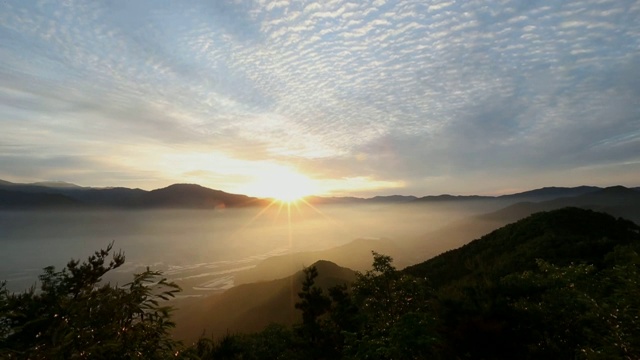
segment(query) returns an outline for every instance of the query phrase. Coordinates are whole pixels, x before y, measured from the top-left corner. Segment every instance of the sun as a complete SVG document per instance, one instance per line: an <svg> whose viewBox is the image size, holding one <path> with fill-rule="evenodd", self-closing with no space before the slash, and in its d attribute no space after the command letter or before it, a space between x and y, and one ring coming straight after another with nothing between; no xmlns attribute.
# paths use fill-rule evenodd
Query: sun
<svg viewBox="0 0 640 360"><path fill-rule="evenodd" d="M280 170L261 174L257 177L254 183L249 186L254 190L253 192L259 194L259 196L271 198L279 201L289 203L294 202L306 196L313 194L316 188L313 181L307 177L291 170L285 169L278 169Z"/></svg>

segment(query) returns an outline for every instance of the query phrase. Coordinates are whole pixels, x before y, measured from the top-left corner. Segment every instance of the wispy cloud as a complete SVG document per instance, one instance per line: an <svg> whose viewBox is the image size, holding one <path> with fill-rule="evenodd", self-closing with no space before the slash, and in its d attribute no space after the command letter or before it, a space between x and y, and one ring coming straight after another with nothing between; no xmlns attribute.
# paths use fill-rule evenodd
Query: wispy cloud
<svg viewBox="0 0 640 360"><path fill-rule="evenodd" d="M96 179L119 164L96 160L95 153L121 153L122 145L152 146L159 158L183 151L223 154L249 167L268 160L297 167L314 176L327 179L354 178L403 184L406 193L456 192L450 178L468 178L486 182L489 191L491 174L512 176L514 184L536 172L546 182L561 170L639 161L640 139L632 134L640 127L640 56L640 7L637 2L616 0L561 2L549 1L488 3L481 1L274 1L163 3L148 1L115 2L71 1L7 2L0 3L0 144L19 144L19 151L0 146L0 155L12 160L0 164L0 177L47 178L51 176L36 159L45 154L57 159L86 155L83 165ZM157 164L139 169L160 178L171 176ZM62 169L78 168L74 162L52 161ZM21 161L26 172L13 171Z"/></svg>

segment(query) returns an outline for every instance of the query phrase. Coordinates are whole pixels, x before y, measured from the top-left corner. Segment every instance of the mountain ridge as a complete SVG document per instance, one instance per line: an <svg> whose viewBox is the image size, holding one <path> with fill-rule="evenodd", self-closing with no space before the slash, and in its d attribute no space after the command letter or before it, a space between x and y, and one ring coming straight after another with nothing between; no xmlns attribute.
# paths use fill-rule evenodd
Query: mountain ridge
<svg viewBox="0 0 640 360"><path fill-rule="evenodd" d="M442 334L449 352L445 358L511 359L515 357L527 359L552 358L579 358L585 348L598 349L592 353L609 358L638 358L638 334L636 321L626 309L637 308L638 254L640 247L640 226L629 220L590 210L570 207L551 211L539 212L486 234L463 246L402 270L404 274L427 279L437 294L442 328L447 329Z"/></svg>
<svg viewBox="0 0 640 360"><path fill-rule="evenodd" d="M640 224L640 191L620 186L614 186L572 197L562 197L550 200L537 202L527 201L512 203L493 211L483 213L454 221L436 230L421 235L409 241L416 252L428 257L435 256L448 249L460 247L472 240L488 232L524 218L538 212L555 210L566 207L575 207L608 213L613 216L625 218Z"/></svg>
<svg viewBox="0 0 640 360"><path fill-rule="evenodd" d="M434 258L400 270L398 279L425 279L426 283L420 283L431 293L429 306L417 310L407 309L398 317L423 315L436 324L438 350L442 358L480 358L511 359L516 354L534 354L522 358L542 358L545 353L550 358L568 358L562 355L578 353L588 345L600 350L600 345L612 342L602 334L615 334L621 328L623 345L613 344L625 352L638 337L633 313L610 311L631 304L637 306L637 271L629 274L627 270L637 270L637 251L640 246L640 226L628 220L591 210L569 207L546 212L540 212L490 232L461 247L446 252ZM300 312L293 309L303 276L300 272L287 278L237 286L222 294L191 303L177 320L176 336L183 340L193 340L198 336L219 337L239 331L245 333L264 330L270 321L288 326L300 320ZM326 290L327 285L350 281L350 270L342 268L342 276L335 276L338 265L323 260L314 264L318 269L317 285ZM406 299L409 287L392 287L391 294L372 293L380 297L396 295ZM402 334L409 336L427 323L410 324ZM385 282L374 282L364 286L389 285L391 277L385 278ZM363 323L365 328L374 322L372 317ZM605 355L616 349L609 347ZM415 298L411 296L404 301L410 302Z"/></svg>
<svg viewBox="0 0 640 360"><path fill-rule="evenodd" d="M172 208L199 209L217 209L229 207L242 207L254 205L266 205L265 200L244 195L228 193L220 190L211 189L195 184L175 184L162 188L149 191L122 187L111 187L103 188L83 187L68 183L61 187L43 186L52 183L46 182L30 184L19 184L0 180L0 204L0 208L18 208L22 209L63 207L67 209L98 209L102 208L137 209ZM26 199L22 204L19 199Z"/></svg>
<svg viewBox="0 0 640 360"><path fill-rule="evenodd" d="M209 188L196 184L179 183L152 190L143 190L138 188L114 187L87 187L61 181L46 181L30 183L14 183L0 179L0 189L5 191L0 195L0 208L53 208L60 206L67 208L121 208L126 209L169 208L212 209L231 207L266 206L274 199L252 197ZM558 198L579 196L604 189L600 187L582 185L577 187L545 187L517 193L496 196L476 195L453 195L447 194L422 196L396 195L376 196L368 198L350 197L334 197L312 196L306 197L305 201L311 204L410 204L433 203L456 203L482 201L488 201L506 205L524 201L540 202ZM619 187L640 193L639 187L627 188L619 185ZM28 193L37 195L28 196L17 194L10 194L10 192ZM30 199L23 204L19 203L19 198ZM55 197L48 196L51 194L59 195Z"/></svg>
<svg viewBox="0 0 640 360"><path fill-rule="evenodd" d="M559 209L537 212L515 222L510 223L486 234L460 247L445 252L421 263L409 266L402 271L418 276L429 276L436 287L453 280L457 281L474 272L467 261L472 256L463 254L482 254L486 259L477 263L489 268L496 267L495 252L512 253L526 250L534 253L530 256L513 256L511 261L521 267L519 272L535 267L536 258L562 265L566 265L578 260L587 261L592 264L604 254L604 249L611 251L616 244L625 244L631 240L640 241L640 226L632 221L594 210L574 207L564 207ZM585 253L572 253L564 249L575 245L571 243L577 235L589 237L590 246L583 246ZM445 274L437 269L451 268L456 261L461 274ZM565 239L567 243L552 244L556 239ZM536 246L528 245L528 241L540 241ZM615 242L606 236L615 235ZM486 250L491 246L496 247L495 251ZM511 266L498 262L499 266Z"/></svg>

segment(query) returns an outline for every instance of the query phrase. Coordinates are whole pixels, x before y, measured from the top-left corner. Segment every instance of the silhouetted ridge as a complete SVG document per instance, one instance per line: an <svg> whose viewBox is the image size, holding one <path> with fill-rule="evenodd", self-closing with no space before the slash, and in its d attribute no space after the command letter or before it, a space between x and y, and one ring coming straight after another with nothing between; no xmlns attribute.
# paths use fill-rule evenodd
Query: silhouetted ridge
<svg viewBox="0 0 640 360"><path fill-rule="evenodd" d="M232 288L221 294L208 297L183 308L177 313L177 327L175 333L184 339L194 340L204 333L208 336L218 337L228 333L262 331L269 323L292 324L300 321L301 315L299 311L295 309L295 303L298 299L296 294L301 291L304 274L301 266L295 274L280 279L239 285ZM339 266L332 262L321 260L309 265L315 266L319 274L315 284L326 291L329 287L353 282L357 276L353 270Z"/></svg>
<svg viewBox="0 0 640 360"><path fill-rule="evenodd" d="M33 208L45 206L52 207L68 206L69 201L60 200L64 198L72 201L77 206L91 208L113 208L132 209L155 208L179 208L208 209L256 205L265 205L264 201L243 195L233 194L211 189L193 184L175 184L165 188L149 191L121 187L105 188L97 188L81 187L70 183L54 182L45 182L30 184L18 184L2 181L0 185L0 189L6 191L4 198L6 199L2 205L7 208L12 207ZM28 193L35 195L27 197L17 194L7 195L14 192ZM20 203L19 199L24 199L24 204ZM47 194L57 196L39 196ZM42 199L36 201L36 197Z"/></svg>
<svg viewBox="0 0 640 360"><path fill-rule="evenodd" d="M465 201L480 200L495 199L495 197L488 196L470 195L457 195L443 194L441 195L432 195L426 196L416 199L416 201L421 202L428 202L426 201L435 202L458 201Z"/></svg>
<svg viewBox="0 0 640 360"><path fill-rule="evenodd" d="M620 185L615 186L607 187L596 192L592 193L592 195L616 195L635 196L637 192L633 189L628 188Z"/></svg>
<svg viewBox="0 0 640 360"><path fill-rule="evenodd" d="M365 200L375 202L404 202L413 201L417 199L418 198L414 196L394 195L391 195L387 196L376 196Z"/></svg>
<svg viewBox="0 0 640 360"><path fill-rule="evenodd" d="M351 269L362 271L369 269L371 262L371 250L393 256L396 260L396 264L400 266L404 266L408 264L405 260L407 256L394 242L387 239L356 239L346 244L325 250L317 251L293 253L270 257L257 264L256 267L237 273L234 280L236 284L239 284L283 278L297 272L302 267L320 260L320 259L334 262Z"/></svg>
<svg viewBox="0 0 640 360"><path fill-rule="evenodd" d="M539 202L522 202L511 205L497 211L489 213L479 216L480 219L489 220L503 220L507 222L513 222L536 212L553 210L565 207L577 207L599 211L606 212L612 215L623 217L638 222L640 219L640 192L621 186L616 186L585 193L579 196L569 197L565 197Z"/></svg>
<svg viewBox="0 0 640 360"><path fill-rule="evenodd" d="M112 188L77 190L65 192L70 196L75 198L91 206L100 207L133 208L137 208L143 206L144 202L144 196L149 192L139 189L133 189L121 187L114 187Z"/></svg>
<svg viewBox="0 0 640 360"><path fill-rule="evenodd" d="M67 188L71 188L76 189L83 188L80 186L75 184L62 181L46 181L42 182L35 182L30 185L62 189Z"/></svg>
<svg viewBox="0 0 640 360"><path fill-rule="evenodd" d="M507 198L517 198L519 199L534 198L538 199L543 198L548 198L569 197L582 195L601 190L599 187L587 186L581 186L568 188L566 187L545 187L528 191L512 194L499 196L498 198L506 199Z"/></svg>
<svg viewBox="0 0 640 360"><path fill-rule="evenodd" d="M249 202L249 196L230 194L219 190L215 190L192 184L175 184L165 188L154 190L146 194L144 204L149 206L168 207L179 207L210 208L242 205Z"/></svg>
<svg viewBox="0 0 640 360"><path fill-rule="evenodd" d="M73 199L60 194L38 193L33 193L17 191L12 191L0 189L0 208L28 209L35 208L76 208L82 205Z"/></svg>
<svg viewBox="0 0 640 360"><path fill-rule="evenodd" d="M207 188L196 184L176 184L160 189L150 191L120 187L91 188L60 181L48 181L25 184L16 183L0 180L0 189L28 193L59 194L76 201L78 207L97 208L120 208L124 209L169 208L212 209L224 207L253 206L264 206L269 204L270 200L250 197ZM499 196L457 195L430 195L419 198L402 195L378 196L370 198L344 197L329 197L309 196L304 200L312 204L417 204L425 203L452 204L463 204L467 206L493 203L497 208L524 201L535 203L589 195L601 192L601 188L590 186L580 186L575 188L555 187L547 187L519 193ZM601 197L634 196L640 193L637 188L627 189L621 186L610 187ZM27 207L16 203L20 196L14 195L11 202L7 201L3 207L38 208L40 205L32 199ZM537 207L528 213L549 209ZM596 209L607 211L606 207ZM550 208L558 208L557 203Z"/></svg>
<svg viewBox="0 0 640 360"><path fill-rule="evenodd" d="M432 195L426 196L416 199L417 202L442 202L465 201L472 201L489 200L503 202L532 201L543 201L558 198L579 196L600 190L602 188L590 186L579 186L577 187L546 187L518 193L496 196L464 195L452 195L448 194L438 195Z"/></svg>
<svg viewBox="0 0 640 360"><path fill-rule="evenodd" d="M538 213L494 231L457 249L449 251L424 262L404 269L408 273L428 277L435 286L441 286L470 277L490 276L496 278L515 272L520 272L536 268L536 259L541 259L557 265L567 265L571 263L586 263L601 266L605 260L604 255L612 251L615 246L640 241L640 227L632 222L606 214L578 208L564 208L559 210Z"/></svg>

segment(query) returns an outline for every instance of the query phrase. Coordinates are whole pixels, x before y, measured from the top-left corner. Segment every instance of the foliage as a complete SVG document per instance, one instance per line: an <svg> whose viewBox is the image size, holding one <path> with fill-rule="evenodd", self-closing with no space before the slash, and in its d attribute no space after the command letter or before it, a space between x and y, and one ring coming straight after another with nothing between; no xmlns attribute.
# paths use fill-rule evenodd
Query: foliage
<svg viewBox="0 0 640 360"><path fill-rule="evenodd" d="M125 259L122 253L115 253L107 264L107 258L112 248L111 244L104 250L97 251L83 263L72 259L62 271L57 271L52 267L46 267L40 278L41 285L38 292L33 288L17 295L0 288L0 357L10 359L65 359L74 358L161 359L173 356L178 344L169 337L169 330L173 325L170 319L171 308L162 303L172 297L180 290L175 284L166 281L159 272L148 270L134 276L133 281L121 287L101 283L104 274L122 265Z"/></svg>
<svg viewBox="0 0 640 360"><path fill-rule="evenodd" d="M564 266L574 263L586 263L599 267L605 266L603 255L612 251L618 245L630 244L640 239L637 225L630 221L602 213L576 208L565 208L559 210L537 213L517 222L494 231L460 248L446 252L432 259L405 269L404 272L417 276L427 276L435 288L446 287L460 281L480 282L484 278L499 278L515 272L533 270L537 268L536 259L541 259L557 265Z"/></svg>
<svg viewBox="0 0 640 360"><path fill-rule="evenodd" d="M244 350L235 353L236 358L248 359L269 358L294 359L412 359L434 358L527 359L552 358L597 359L640 359L640 227L630 222L604 214L578 209L564 209L535 215L492 233L464 247L428 261L418 266L401 271L394 268L390 257L373 252L373 269L357 275L355 283L324 290L314 285L318 274L315 268L307 268L297 307L303 312L303 322L281 340L288 345L264 357L256 356L254 341L264 334L234 336L234 342Z"/></svg>
<svg viewBox="0 0 640 360"><path fill-rule="evenodd" d="M271 324L261 332L253 334L228 334L220 339L216 340L209 338L200 338L197 342L180 354L187 359L212 360L240 359L247 360L272 359L307 359L293 346L294 342L294 333L290 328L283 325L275 324Z"/></svg>
<svg viewBox="0 0 640 360"><path fill-rule="evenodd" d="M629 221L586 210L568 208L551 212L534 214L528 218L493 232L459 249L451 251L419 265L406 269L407 273L429 277L436 286L437 299L436 304L445 357L512 358L515 353L521 358L638 358L637 345L640 341L638 336L639 292L638 262L635 254L640 250L640 227Z"/></svg>
<svg viewBox="0 0 640 360"><path fill-rule="evenodd" d="M512 305L519 320L519 326L532 329L526 332L529 346L527 350L530 358L538 358L546 356L574 358L620 358L633 359L640 358L640 278L639 274L640 258L634 249L626 246L617 248L613 267L597 272L594 266L581 264L558 267L539 259L537 270L508 276L503 279L506 286L523 295L513 299Z"/></svg>
<svg viewBox="0 0 640 360"><path fill-rule="evenodd" d="M315 267L306 268L296 307L302 312L302 322L292 328L275 324L256 334L229 334L218 340L203 338L185 349L169 337L170 309L162 301L172 297L178 288L160 277L159 273L147 270L122 288L101 283L102 275L124 263L124 256L118 252L108 264L105 260L112 246L100 251L83 263L72 261L61 272L47 267L41 278L41 289L13 295L0 285L0 358L16 359L117 358L159 359L178 356L187 359L386 359L454 358L509 359L515 358L640 359L640 227L631 222L599 213L576 209L564 209L535 215L496 231L470 244L403 271L398 271L392 264L392 258L374 252L372 270L357 274L355 282L325 289L315 285L319 275Z"/></svg>
<svg viewBox="0 0 640 360"><path fill-rule="evenodd" d="M356 358L379 359L406 359L421 358L431 355L438 337L435 331L435 317L431 308L433 297L431 290L425 279L421 279L399 272L393 266L391 257L373 252L374 259L372 269L364 273L359 273L356 281L353 285L353 299L360 315L360 325L357 331L349 333L345 346L347 355Z"/></svg>
<svg viewBox="0 0 640 360"><path fill-rule="evenodd" d="M373 269L364 273L359 273L355 282L351 286L341 285L330 288L327 292L314 284L319 272L313 266L305 269L302 290L298 294L299 300L295 307L302 311L302 323L289 330L274 324L261 333L246 335L240 334L228 335L219 340L201 339L183 354L202 359L419 359L433 356L438 339L435 328L436 320L431 310L433 295L425 281L399 272L392 265L391 257L374 253Z"/></svg>
<svg viewBox="0 0 640 360"><path fill-rule="evenodd" d="M305 277L302 283L302 291L298 293L300 301L294 305L296 308L302 311L302 324L296 327L299 342L298 347L302 349L307 358L325 358L332 355L331 346L327 344L329 337L320 317L329 311L331 304L330 298L323 294L323 290L315 285L315 280L319 274L315 266L303 269Z"/></svg>
<svg viewBox="0 0 640 360"><path fill-rule="evenodd" d="M300 301L294 306L302 311L302 323L300 328L303 333L313 341L318 337L320 329L319 318L329 310L331 303L330 299L323 294L323 290L315 285L315 279L318 275L317 268L312 266L304 269L305 278L302 284L302 291L298 293Z"/></svg>

